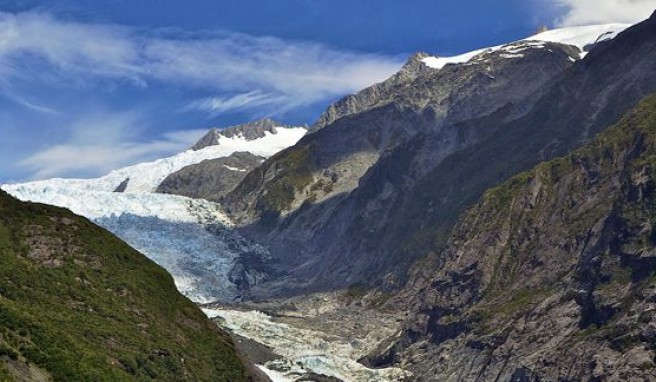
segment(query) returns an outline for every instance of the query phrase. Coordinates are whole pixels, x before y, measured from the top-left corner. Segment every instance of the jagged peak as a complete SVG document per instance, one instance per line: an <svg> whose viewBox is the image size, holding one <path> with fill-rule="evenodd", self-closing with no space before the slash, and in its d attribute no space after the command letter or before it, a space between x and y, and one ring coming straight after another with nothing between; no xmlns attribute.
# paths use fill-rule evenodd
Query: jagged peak
<svg viewBox="0 0 656 382"><path fill-rule="evenodd" d="M276 128L280 127L287 128L294 127L279 122L270 118L262 119L242 124L225 127L213 128L190 148L193 150L199 150L206 147L218 144L218 139L221 137L231 138L240 136L249 141L264 137L266 132L276 134Z"/></svg>
<svg viewBox="0 0 656 382"><path fill-rule="evenodd" d="M426 72L426 66L422 60L430 56L427 52L419 51L414 53L408 58L406 62L402 67L396 74L392 76L392 81L399 80L410 80L415 78L421 74L421 73Z"/></svg>
<svg viewBox="0 0 656 382"><path fill-rule="evenodd" d="M431 56L426 52L422 51L418 51L414 53L408 58L408 59L405 65L404 66L416 61L420 60L429 56Z"/></svg>

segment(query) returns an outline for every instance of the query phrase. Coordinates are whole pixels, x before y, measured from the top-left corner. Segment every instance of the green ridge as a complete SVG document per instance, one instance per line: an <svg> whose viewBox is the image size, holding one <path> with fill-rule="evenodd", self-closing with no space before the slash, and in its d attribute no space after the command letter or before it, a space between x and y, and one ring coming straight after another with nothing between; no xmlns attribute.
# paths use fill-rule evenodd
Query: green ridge
<svg viewBox="0 0 656 382"><path fill-rule="evenodd" d="M247 373L231 342L195 305L176 290L171 276L163 269L105 230L67 210L43 205L21 202L0 191L0 381L25 378L19 376L21 370L43 371L55 381L131 381L135 380L180 381L240 381L248 379Z"/></svg>

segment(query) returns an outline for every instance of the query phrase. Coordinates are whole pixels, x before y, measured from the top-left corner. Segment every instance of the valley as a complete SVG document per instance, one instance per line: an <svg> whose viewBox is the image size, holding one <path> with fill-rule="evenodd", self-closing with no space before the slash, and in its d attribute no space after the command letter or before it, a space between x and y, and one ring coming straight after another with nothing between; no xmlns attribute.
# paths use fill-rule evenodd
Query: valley
<svg viewBox="0 0 656 382"><path fill-rule="evenodd" d="M3 191L20 200L66 208L105 229L167 271L178 291L197 305L221 329L230 334L237 350L258 368L245 373L255 380L336 382L649 380L656 377L656 167L656 13L637 25L619 24L566 28L538 33L525 39L445 58L417 52L393 77L331 104L311 127L294 127L268 119L211 130L190 148L173 156L114 170L102 177L87 179L55 179L1 185Z"/></svg>

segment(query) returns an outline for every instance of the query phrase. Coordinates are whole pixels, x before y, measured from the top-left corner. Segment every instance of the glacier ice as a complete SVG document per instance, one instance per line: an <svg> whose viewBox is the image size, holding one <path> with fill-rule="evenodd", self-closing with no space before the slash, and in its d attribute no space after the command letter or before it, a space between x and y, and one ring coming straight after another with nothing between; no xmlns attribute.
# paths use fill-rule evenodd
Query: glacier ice
<svg viewBox="0 0 656 382"><path fill-rule="evenodd" d="M261 312L209 308L203 310L206 315L211 318L221 317L221 326L239 335L270 347L281 359L268 362L262 366L267 374L281 381L294 381L300 379L304 373L313 373L334 377L344 381L359 382L394 382L406 380L412 374L404 370L397 368L369 369L355 360L363 356L362 350L354 346L354 340L338 339L323 332L300 328L285 324L272 321L269 316Z"/></svg>

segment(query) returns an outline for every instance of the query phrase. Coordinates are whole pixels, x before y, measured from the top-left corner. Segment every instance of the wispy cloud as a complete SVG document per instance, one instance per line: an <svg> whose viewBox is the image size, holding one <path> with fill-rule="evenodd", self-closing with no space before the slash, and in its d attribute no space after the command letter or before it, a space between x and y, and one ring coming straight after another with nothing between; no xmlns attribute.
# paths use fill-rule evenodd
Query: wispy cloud
<svg viewBox="0 0 656 382"><path fill-rule="evenodd" d="M403 58L340 50L316 43L219 31L156 30L109 24L85 23L38 10L19 13L0 12L0 99L3 135L0 148L7 161L0 165L0 177L41 179L56 176L97 176L119 167L172 154L186 148L204 132L196 130L162 133L184 124L186 119L202 122L202 115L217 117L224 113L243 114L255 116L274 116L307 106L312 107L386 79L401 66ZM28 130L36 137L33 142L24 138L19 132Z"/></svg>
<svg viewBox="0 0 656 382"><path fill-rule="evenodd" d="M66 142L52 146L35 153L20 161L18 165L32 173L31 180L73 175L80 176L96 176L124 166L170 155L182 151L199 139L207 130L188 130L167 132L159 137L144 142L136 139L144 120L144 116L134 112L110 113L103 111L94 111L79 118L72 126L72 134Z"/></svg>
<svg viewBox="0 0 656 382"><path fill-rule="evenodd" d="M261 91L257 90L246 93L239 94L232 96L225 96L207 97L191 103L183 109L187 110L194 109L206 112L211 116L215 116L228 111L242 111L255 109L259 110L261 116L271 114L274 110L279 113L290 109L299 106L282 94L277 95L264 93Z"/></svg>
<svg viewBox="0 0 656 382"><path fill-rule="evenodd" d="M61 114L57 110L41 105L33 103L23 98L11 94L5 93L8 99L10 99L14 102L31 110L52 115L56 115Z"/></svg>
<svg viewBox="0 0 656 382"><path fill-rule="evenodd" d="M201 110L213 113L275 105L287 109L307 105L326 99L355 91L384 79L396 71L402 63L402 59L380 55L341 51L315 43L216 31L199 34L165 31L150 31L114 25L102 25L63 21L45 13L29 12L16 14L0 13L0 83L33 79L36 72L40 82L72 84L82 86L93 80L110 80L129 81L138 86L146 86L153 82L172 84L220 95L213 99L204 99L192 104ZM237 95L230 98L221 95L226 92ZM48 70L34 70L46 66Z"/></svg>
<svg viewBox="0 0 656 382"><path fill-rule="evenodd" d="M557 19L556 23L560 26L572 26L598 24L615 22L626 23L636 23L649 17L656 8L656 0L557 0L562 9L564 15Z"/></svg>

